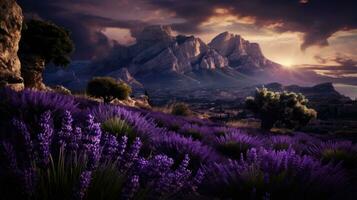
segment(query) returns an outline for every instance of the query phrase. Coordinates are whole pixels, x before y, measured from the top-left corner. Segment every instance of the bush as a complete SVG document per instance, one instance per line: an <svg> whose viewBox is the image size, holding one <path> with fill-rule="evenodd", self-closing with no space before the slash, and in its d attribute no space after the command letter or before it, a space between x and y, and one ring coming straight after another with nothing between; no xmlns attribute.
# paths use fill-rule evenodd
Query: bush
<svg viewBox="0 0 357 200"><path fill-rule="evenodd" d="M91 96L101 98L103 98L104 102L109 103L114 99L116 98L120 100L124 100L128 98L132 92L131 87L125 83L123 82L118 82L114 79L110 77L98 77L94 78L88 83L87 88L87 93Z"/></svg>
<svg viewBox="0 0 357 200"><path fill-rule="evenodd" d="M116 136L124 136L124 135L128 136L131 140L135 139L136 136L133 131L132 127L127 124L127 122L121 119L116 117L117 118L113 118L109 119L102 123L102 124L101 128L105 131Z"/></svg>
<svg viewBox="0 0 357 200"><path fill-rule="evenodd" d="M265 88L257 89L254 97L248 97L246 100L246 107L261 118L261 128L265 130L270 130L274 125L288 128L293 129L299 127L304 126L309 123L312 119L316 118L317 114L315 110L307 107L308 100L302 94L298 94L291 92L275 92L269 91Z"/></svg>
<svg viewBox="0 0 357 200"><path fill-rule="evenodd" d="M183 103L177 103L172 106L171 114L172 113L174 115L184 116L188 116L191 115L192 111L190 109L187 104Z"/></svg>

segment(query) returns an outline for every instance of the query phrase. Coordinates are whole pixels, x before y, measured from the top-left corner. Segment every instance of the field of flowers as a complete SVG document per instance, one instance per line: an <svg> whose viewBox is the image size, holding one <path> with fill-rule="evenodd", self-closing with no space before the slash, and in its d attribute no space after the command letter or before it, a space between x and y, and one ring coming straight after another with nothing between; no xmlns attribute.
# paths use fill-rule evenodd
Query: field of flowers
<svg viewBox="0 0 357 200"><path fill-rule="evenodd" d="M304 133L296 133L289 135L258 134L199 119L180 117L154 112L100 103L72 96L26 90L21 92L16 92L9 89L1 89L0 97L0 199L159 199L315 199L357 199L357 146L348 141L333 141L314 137Z"/></svg>

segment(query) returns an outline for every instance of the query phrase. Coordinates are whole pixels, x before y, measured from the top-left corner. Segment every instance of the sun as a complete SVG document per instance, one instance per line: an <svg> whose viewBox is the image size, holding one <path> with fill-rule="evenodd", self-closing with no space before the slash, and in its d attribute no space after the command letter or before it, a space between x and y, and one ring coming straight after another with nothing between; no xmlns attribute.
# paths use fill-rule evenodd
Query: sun
<svg viewBox="0 0 357 200"><path fill-rule="evenodd" d="M291 69L294 65L294 61L291 59L283 59L285 60L281 60L280 63L282 65L284 65L282 66L288 69Z"/></svg>

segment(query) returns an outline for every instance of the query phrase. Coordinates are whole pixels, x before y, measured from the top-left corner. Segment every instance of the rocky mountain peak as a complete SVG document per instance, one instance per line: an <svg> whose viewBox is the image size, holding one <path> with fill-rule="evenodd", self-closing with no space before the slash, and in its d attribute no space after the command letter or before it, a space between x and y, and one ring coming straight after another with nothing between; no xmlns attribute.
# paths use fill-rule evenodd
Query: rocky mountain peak
<svg viewBox="0 0 357 200"><path fill-rule="evenodd" d="M210 47L216 50L223 56L227 57L229 62L229 66L239 69L239 71L247 73L253 73L258 71L262 71L265 68L274 68L278 66L278 64L274 63L266 58L263 54L259 44L255 43L252 43L247 40L243 39L240 35L233 34L228 32L223 32L215 37L209 44Z"/></svg>

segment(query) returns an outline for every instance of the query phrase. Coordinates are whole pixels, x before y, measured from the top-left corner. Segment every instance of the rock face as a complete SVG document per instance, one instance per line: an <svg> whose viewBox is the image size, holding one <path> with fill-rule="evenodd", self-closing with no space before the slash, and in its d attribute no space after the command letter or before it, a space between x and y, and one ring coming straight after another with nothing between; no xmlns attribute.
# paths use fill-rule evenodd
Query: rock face
<svg viewBox="0 0 357 200"><path fill-rule="evenodd" d="M233 67L242 72L250 74L256 72L262 71L267 68L271 69L280 67L279 65L265 58L258 43L250 43L249 41L245 40L239 35L235 35L231 33L227 32L223 32L215 37L208 45L219 52L219 53L227 58L229 62L229 66Z"/></svg>
<svg viewBox="0 0 357 200"><path fill-rule="evenodd" d="M0 81L2 85L8 85L15 89L23 89L23 81L20 70L21 66L17 53L21 36L21 33L23 17L21 8L18 5L15 0L1 0L0 3Z"/></svg>
<svg viewBox="0 0 357 200"><path fill-rule="evenodd" d="M132 62L129 66L129 68L133 74L143 74L155 72L175 72L181 74L187 73L193 70L222 68L228 66L228 61L215 50L211 48L200 39L192 36L182 36L184 35L173 36L171 28L167 26L149 26L140 33L137 39L137 43L133 46L129 48L132 55L134 55Z"/></svg>

